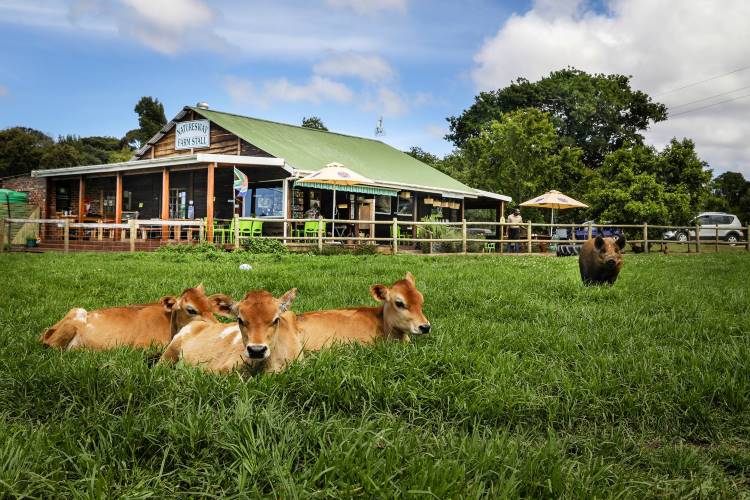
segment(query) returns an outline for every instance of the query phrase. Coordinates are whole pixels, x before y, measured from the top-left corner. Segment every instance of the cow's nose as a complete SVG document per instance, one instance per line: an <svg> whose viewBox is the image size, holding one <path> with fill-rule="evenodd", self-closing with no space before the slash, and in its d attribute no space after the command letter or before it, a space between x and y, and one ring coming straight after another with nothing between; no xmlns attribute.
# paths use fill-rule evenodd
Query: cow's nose
<svg viewBox="0 0 750 500"><path fill-rule="evenodd" d="M426 334L430 332L431 328L431 324L427 323L419 326L419 329L422 334Z"/></svg>
<svg viewBox="0 0 750 500"><path fill-rule="evenodd" d="M608 260L607 261L608 265L613 266L615 265L615 261L614 259L610 259Z"/></svg>
<svg viewBox="0 0 750 500"><path fill-rule="evenodd" d="M261 345L248 345L247 348L248 355L250 358L257 359L265 357L266 353L268 349L267 345L259 344Z"/></svg>

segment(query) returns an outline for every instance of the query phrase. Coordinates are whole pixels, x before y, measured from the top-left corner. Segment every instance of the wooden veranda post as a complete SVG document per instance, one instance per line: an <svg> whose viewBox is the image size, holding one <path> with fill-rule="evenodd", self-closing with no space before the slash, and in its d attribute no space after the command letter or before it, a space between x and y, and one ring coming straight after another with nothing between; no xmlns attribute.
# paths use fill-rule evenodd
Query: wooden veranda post
<svg viewBox="0 0 750 500"><path fill-rule="evenodd" d="M85 214L85 183L84 176L80 175L79 178L79 188L78 211L78 222L83 222Z"/></svg>
<svg viewBox="0 0 750 500"><path fill-rule="evenodd" d="M644 222L643 227L644 252L649 254L648 233L648 226L647 222Z"/></svg>
<svg viewBox="0 0 750 500"><path fill-rule="evenodd" d="M467 253L467 222L465 218L462 218L462 253L465 254Z"/></svg>
<svg viewBox="0 0 750 500"><path fill-rule="evenodd" d="M532 223L529 221L527 224L527 253L530 254L532 253Z"/></svg>
<svg viewBox="0 0 750 500"><path fill-rule="evenodd" d="M115 223L119 225L122 221L122 213L123 191L123 179L122 172L118 172L116 176L116 187L115 210ZM115 231L115 240L120 240L123 232L119 229Z"/></svg>
<svg viewBox="0 0 750 500"><path fill-rule="evenodd" d="M207 207L206 218L208 241L213 243L214 217L214 185L215 171L216 163L209 163L207 171Z"/></svg>
<svg viewBox="0 0 750 500"><path fill-rule="evenodd" d="M169 185L170 181L168 168L164 167L162 170L162 183L161 206L161 216L162 220L169 220L170 216L169 211ZM162 226L162 241L166 241L168 238L169 226Z"/></svg>
<svg viewBox="0 0 750 500"><path fill-rule="evenodd" d="M396 254L398 253L398 219L394 217L393 219L392 232L392 243L393 253Z"/></svg>

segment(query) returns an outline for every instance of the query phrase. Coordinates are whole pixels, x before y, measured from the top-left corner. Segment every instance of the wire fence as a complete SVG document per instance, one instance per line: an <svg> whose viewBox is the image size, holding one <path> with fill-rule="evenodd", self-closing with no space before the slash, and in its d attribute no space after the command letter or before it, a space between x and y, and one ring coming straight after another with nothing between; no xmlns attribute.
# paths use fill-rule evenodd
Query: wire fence
<svg viewBox="0 0 750 500"><path fill-rule="evenodd" d="M277 240L291 248L323 250L327 247L354 248L366 245L377 245L380 250L395 253L406 251L429 253L572 254L586 240L599 235L607 237L626 236L626 252L694 253L728 251L750 251L750 243L747 238L750 228L730 228L719 226L673 226L641 224L573 224L523 223L462 221L458 222L423 220L375 220L251 218L216 219L210 225L204 220L129 220L122 223L92 222L79 223L73 217L60 219L8 218L0 221L0 242L3 250L56 251L150 251L167 244L192 244L208 242L230 249L248 245L253 240Z"/></svg>

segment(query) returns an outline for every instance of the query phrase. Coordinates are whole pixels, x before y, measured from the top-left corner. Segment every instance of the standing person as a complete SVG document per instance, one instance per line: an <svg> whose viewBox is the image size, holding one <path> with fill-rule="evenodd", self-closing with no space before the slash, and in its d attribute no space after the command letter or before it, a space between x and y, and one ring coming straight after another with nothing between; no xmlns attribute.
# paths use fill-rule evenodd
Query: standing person
<svg viewBox="0 0 750 500"><path fill-rule="evenodd" d="M508 218L508 223L510 223L508 234L508 240L516 240L520 239L520 224L524 222L520 213L520 209L516 208L513 212ZM508 243L508 252L520 253L520 244L517 242Z"/></svg>

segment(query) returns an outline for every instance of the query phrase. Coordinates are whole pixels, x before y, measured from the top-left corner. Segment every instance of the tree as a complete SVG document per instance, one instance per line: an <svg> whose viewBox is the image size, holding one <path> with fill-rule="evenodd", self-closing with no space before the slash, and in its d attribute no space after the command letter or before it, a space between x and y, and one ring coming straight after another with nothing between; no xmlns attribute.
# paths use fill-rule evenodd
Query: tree
<svg viewBox="0 0 750 500"><path fill-rule="evenodd" d="M573 187L566 179L575 179L579 182L587 177L579 149L566 146L560 147L559 140L549 115L534 108L530 108L506 113L486 126L477 137L469 139L460 152L445 161L447 171L455 174L458 179L474 187L510 195L518 203L550 189L564 189Z"/></svg>
<svg viewBox="0 0 750 500"><path fill-rule="evenodd" d="M47 148L53 144L52 138L37 130L25 127L13 127L0 131L0 177L24 174L39 168L39 163Z"/></svg>
<svg viewBox="0 0 750 500"><path fill-rule="evenodd" d="M729 212L737 215L741 222L745 224L750 224L750 184L741 173L735 172L726 172L714 178L711 184L711 195L705 207L710 210L723 211Z"/></svg>
<svg viewBox="0 0 750 500"><path fill-rule="evenodd" d="M324 131L328 131L328 129L320 118L316 116L308 117L303 117L302 123L302 127L320 130Z"/></svg>
<svg viewBox="0 0 750 500"><path fill-rule="evenodd" d="M73 145L65 143L57 143L48 147L41 158L39 164L39 169L49 169L69 167L85 164L84 157Z"/></svg>
<svg viewBox="0 0 750 500"><path fill-rule="evenodd" d="M440 163L441 159L437 156L431 153L425 151L419 147L414 146L407 151L405 153L422 162L434 167Z"/></svg>
<svg viewBox="0 0 750 500"><path fill-rule="evenodd" d="M137 149L153 137L167 122L163 106L158 99L148 96L144 96L139 100L134 109L139 118L139 128L131 130L125 136L126 143Z"/></svg>
<svg viewBox="0 0 750 500"><path fill-rule="evenodd" d="M581 147L583 162L590 167L599 167L607 154L627 144L643 144L642 132L652 123L667 119L667 110L664 105L653 102L647 94L631 89L629 77L621 75L590 74L573 68L553 72L536 83L520 78L507 87L495 91L483 92L476 96L474 104L459 116L449 117L450 133L445 137L461 148L471 137L478 137L486 124L499 119L506 113L526 108L534 108L548 113L559 136L561 146Z"/></svg>

